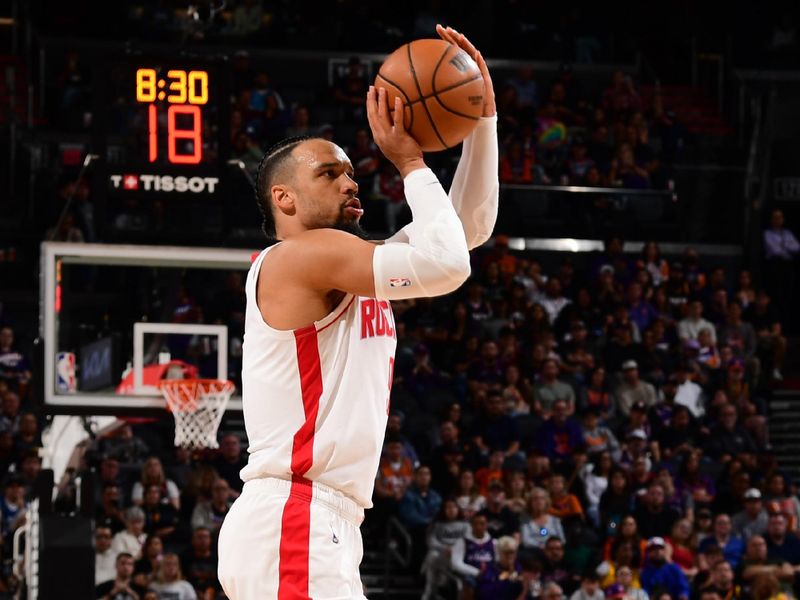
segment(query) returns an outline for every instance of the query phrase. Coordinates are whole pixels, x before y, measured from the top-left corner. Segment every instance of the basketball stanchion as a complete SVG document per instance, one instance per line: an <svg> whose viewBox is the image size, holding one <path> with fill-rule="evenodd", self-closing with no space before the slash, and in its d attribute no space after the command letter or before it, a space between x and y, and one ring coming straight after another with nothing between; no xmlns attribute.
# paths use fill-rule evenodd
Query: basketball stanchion
<svg viewBox="0 0 800 600"><path fill-rule="evenodd" d="M159 387L175 420L175 446L193 449L207 448L218 449L217 432L230 398L236 387L231 381L211 379L167 379L160 382Z"/></svg>

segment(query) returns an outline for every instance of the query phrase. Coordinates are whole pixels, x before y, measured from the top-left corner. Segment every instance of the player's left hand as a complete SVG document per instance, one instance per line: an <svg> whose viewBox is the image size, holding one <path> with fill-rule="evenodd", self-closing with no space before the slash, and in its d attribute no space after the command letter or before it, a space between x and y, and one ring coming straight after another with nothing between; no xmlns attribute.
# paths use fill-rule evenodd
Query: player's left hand
<svg viewBox="0 0 800 600"><path fill-rule="evenodd" d="M495 95L491 78L488 68L481 54L469 40L465 36L454 29L437 24L436 30L442 39L459 47L467 53L477 64L481 72L483 79L485 88L483 112L484 117L494 116L496 112Z"/></svg>

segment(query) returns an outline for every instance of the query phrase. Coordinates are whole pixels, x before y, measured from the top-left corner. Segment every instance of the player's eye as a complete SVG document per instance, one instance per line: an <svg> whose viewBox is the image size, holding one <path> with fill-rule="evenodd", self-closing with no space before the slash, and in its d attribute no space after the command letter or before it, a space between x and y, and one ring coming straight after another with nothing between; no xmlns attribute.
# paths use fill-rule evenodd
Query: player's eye
<svg viewBox="0 0 800 600"><path fill-rule="evenodd" d="M326 177L335 178L336 176L336 174L334 170L330 169L324 172Z"/></svg>

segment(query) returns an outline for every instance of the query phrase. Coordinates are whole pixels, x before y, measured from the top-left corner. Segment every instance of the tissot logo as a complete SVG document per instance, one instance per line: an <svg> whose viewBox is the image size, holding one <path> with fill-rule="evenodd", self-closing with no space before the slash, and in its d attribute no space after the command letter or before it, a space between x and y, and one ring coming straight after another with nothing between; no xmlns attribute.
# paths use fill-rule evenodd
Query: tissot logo
<svg viewBox="0 0 800 600"><path fill-rule="evenodd" d="M130 191L194 193L214 193L219 182L219 177L201 177L197 176L191 177L163 175L133 174L114 174L109 176L111 186L115 189L122 189Z"/></svg>

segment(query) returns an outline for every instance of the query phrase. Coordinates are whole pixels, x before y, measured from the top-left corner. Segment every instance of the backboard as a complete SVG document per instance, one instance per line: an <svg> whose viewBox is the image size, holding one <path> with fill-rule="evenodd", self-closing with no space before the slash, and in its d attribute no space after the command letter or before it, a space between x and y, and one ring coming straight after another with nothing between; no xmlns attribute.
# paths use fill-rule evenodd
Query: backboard
<svg viewBox="0 0 800 600"><path fill-rule="evenodd" d="M156 386L159 379L185 376L230 379L238 385L227 410L241 410L240 375L245 303L244 286L254 250L132 245L80 244L44 242L41 254L40 336L43 349L42 397L45 411L66 414L142 414L165 409L165 401Z"/></svg>

